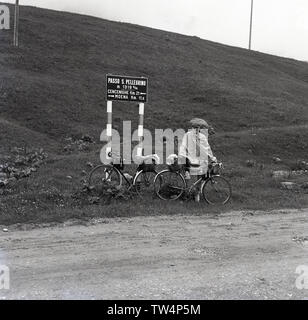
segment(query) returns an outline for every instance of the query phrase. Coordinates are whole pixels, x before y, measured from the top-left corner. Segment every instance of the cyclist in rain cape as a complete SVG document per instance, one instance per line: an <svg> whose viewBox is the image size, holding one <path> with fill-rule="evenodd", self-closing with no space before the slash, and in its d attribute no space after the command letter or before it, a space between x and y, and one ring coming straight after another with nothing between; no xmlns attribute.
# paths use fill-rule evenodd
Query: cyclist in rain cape
<svg viewBox="0 0 308 320"><path fill-rule="evenodd" d="M186 169L185 178L190 180L190 175L202 175L207 173L209 161L212 162L217 162L217 160L214 156L208 141L209 134L214 134L214 131L205 120L198 118L193 118L190 122L192 129L187 132L183 137L181 145L179 151L179 161L184 161L186 164Z"/></svg>

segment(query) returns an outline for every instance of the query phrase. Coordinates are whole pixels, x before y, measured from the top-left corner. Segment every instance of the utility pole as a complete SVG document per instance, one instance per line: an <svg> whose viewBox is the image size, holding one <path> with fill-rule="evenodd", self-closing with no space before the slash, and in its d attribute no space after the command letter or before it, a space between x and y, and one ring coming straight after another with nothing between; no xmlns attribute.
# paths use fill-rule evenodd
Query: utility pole
<svg viewBox="0 0 308 320"><path fill-rule="evenodd" d="M19 0L16 0L15 4L15 8L14 25L14 36L13 43L15 47L18 47L19 45Z"/></svg>
<svg viewBox="0 0 308 320"><path fill-rule="evenodd" d="M249 50L251 50L252 38L253 21L253 14L254 4L254 0L251 0L251 8L250 23L249 41Z"/></svg>

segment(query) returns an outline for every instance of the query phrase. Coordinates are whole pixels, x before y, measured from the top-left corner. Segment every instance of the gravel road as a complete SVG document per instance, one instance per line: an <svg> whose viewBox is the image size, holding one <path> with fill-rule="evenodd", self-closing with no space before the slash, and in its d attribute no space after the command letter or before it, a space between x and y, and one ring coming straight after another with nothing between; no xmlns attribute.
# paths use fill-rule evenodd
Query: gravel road
<svg viewBox="0 0 308 320"><path fill-rule="evenodd" d="M105 219L93 221L81 225L73 221L61 225L47 226L12 226L6 233L0 229L0 265L7 265L10 270L10 290L0 290L0 299L279 299L308 299L308 290L300 290L296 288L295 281L298 276L295 272L299 265L308 265L308 209L301 210L284 210L268 212L249 212L245 211L199 216L172 216Z"/></svg>

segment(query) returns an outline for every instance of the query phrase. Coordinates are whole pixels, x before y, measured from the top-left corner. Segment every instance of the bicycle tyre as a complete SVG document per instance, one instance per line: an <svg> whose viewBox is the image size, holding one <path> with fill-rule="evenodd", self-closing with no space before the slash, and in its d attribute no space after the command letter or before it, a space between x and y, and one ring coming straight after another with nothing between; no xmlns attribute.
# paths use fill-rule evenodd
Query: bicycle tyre
<svg viewBox="0 0 308 320"><path fill-rule="evenodd" d="M217 175L218 176L213 176L211 177L203 184L202 189L202 193L205 200L208 204L212 205L219 204L223 205L227 204L230 200L232 195L232 190L231 185L228 180L222 177Z"/></svg>
<svg viewBox="0 0 308 320"><path fill-rule="evenodd" d="M138 195L142 198L145 194L154 194L154 181L157 174L157 172L155 171L146 171L140 170L135 176L133 182L134 189Z"/></svg>
<svg viewBox="0 0 308 320"><path fill-rule="evenodd" d="M112 187L118 189L120 189L122 185L122 177L120 173L116 168L111 165L99 165L93 169L90 173L88 179L88 187L96 190L101 192L102 188L107 186Z"/></svg>
<svg viewBox="0 0 308 320"><path fill-rule="evenodd" d="M156 194L160 199L165 200L170 200L174 201L178 199L182 196L186 189L186 182L182 174L178 172L173 172L167 169L168 170L164 170L157 174L154 180L154 189ZM177 180L175 185L170 184L170 178Z"/></svg>

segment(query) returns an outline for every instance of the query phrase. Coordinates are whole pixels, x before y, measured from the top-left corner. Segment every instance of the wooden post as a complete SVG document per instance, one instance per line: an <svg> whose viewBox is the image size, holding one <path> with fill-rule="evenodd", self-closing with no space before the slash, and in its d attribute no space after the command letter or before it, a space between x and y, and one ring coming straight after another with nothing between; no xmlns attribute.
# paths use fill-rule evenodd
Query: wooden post
<svg viewBox="0 0 308 320"><path fill-rule="evenodd" d="M110 154L108 154L112 152L112 101L107 101L107 129L106 127L107 132L108 142L110 146L111 147L106 148L106 157L107 159L111 159Z"/></svg>
<svg viewBox="0 0 308 320"><path fill-rule="evenodd" d="M137 156L142 156L143 154L143 138L144 132L143 134L144 118L144 103L139 103L139 120L138 131L138 135L139 145L137 151Z"/></svg>
<svg viewBox="0 0 308 320"><path fill-rule="evenodd" d="M19 45L19 0L16 0L15 5L15 9L14 26L14 36L13 43L15 47L18 47Z"/></svg>

